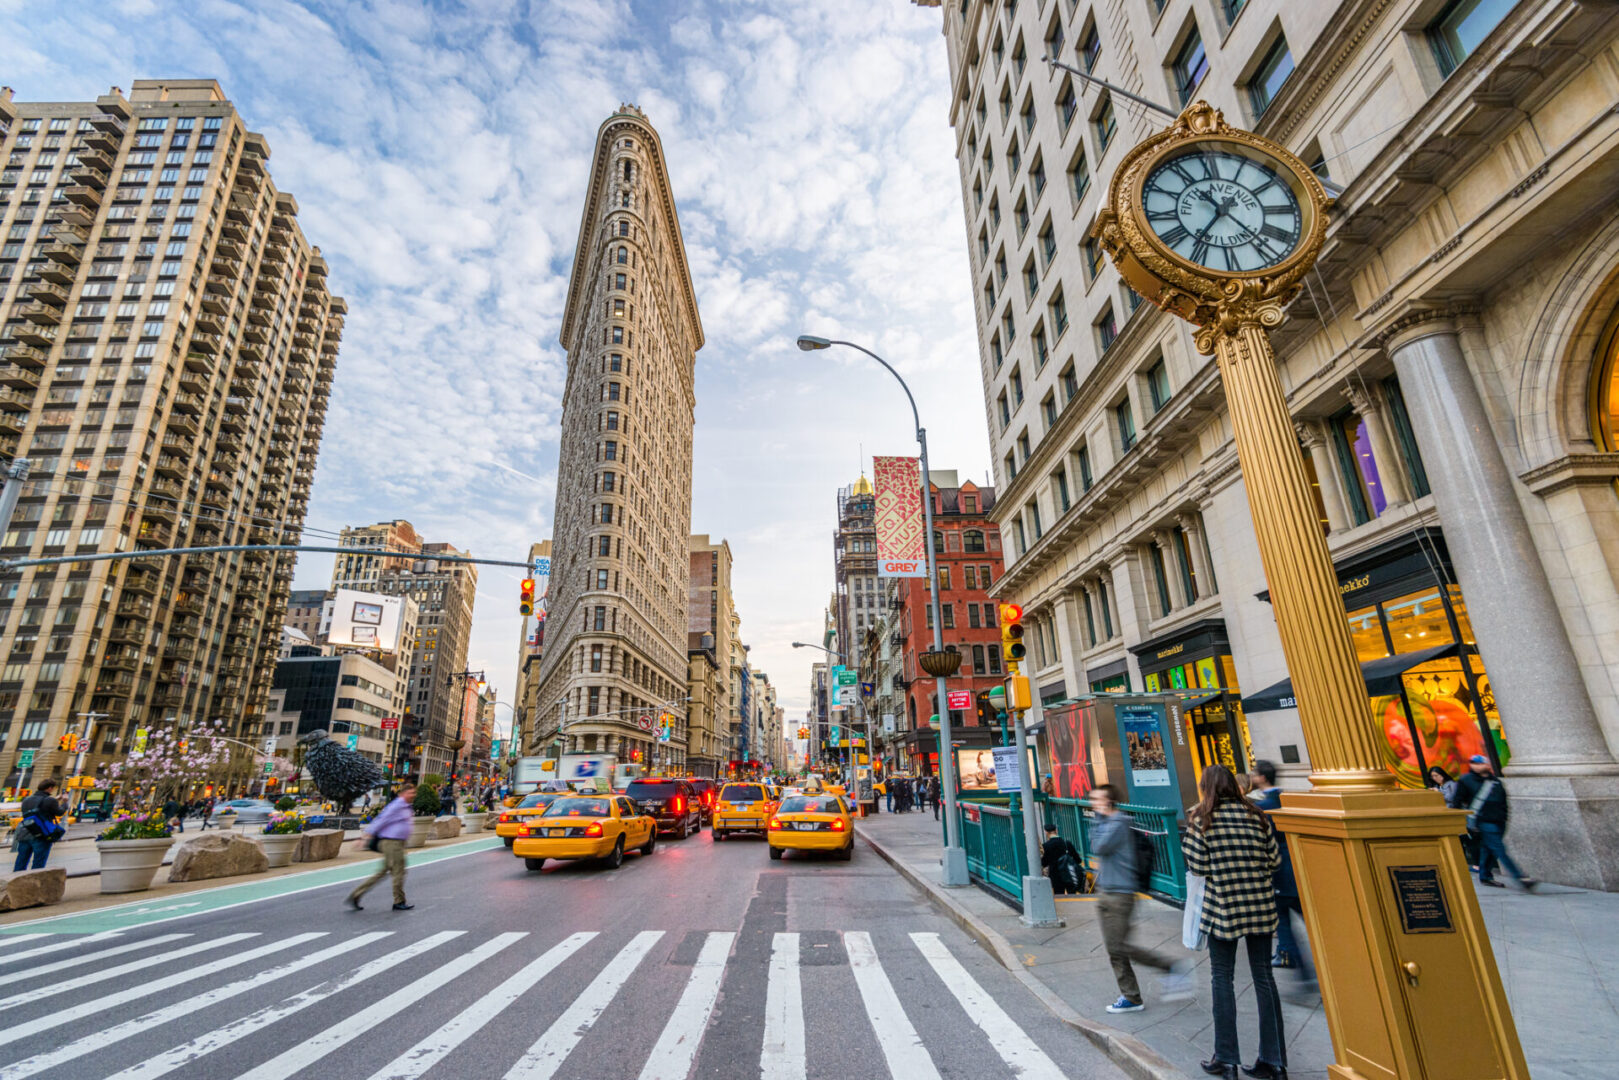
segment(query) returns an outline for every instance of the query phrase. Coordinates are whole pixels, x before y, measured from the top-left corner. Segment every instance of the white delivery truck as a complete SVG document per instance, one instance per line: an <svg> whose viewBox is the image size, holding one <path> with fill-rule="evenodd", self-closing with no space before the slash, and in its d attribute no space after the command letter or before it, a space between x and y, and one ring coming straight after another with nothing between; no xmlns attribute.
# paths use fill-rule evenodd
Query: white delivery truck
<svg viewBox="0 0 1619 1080"><path fill-rule="evenodd" d="M556 777L569 783L576 788L601 790L606 789L621 791L645 771L639 763L620 763L616 754L564 754L558 759Z"/></svg>

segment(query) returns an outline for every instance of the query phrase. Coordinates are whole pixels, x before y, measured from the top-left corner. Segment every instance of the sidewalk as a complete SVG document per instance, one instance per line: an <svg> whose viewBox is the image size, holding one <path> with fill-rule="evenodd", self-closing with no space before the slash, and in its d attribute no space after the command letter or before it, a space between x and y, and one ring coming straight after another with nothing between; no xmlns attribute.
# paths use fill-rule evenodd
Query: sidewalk
<svg viewBox="0 0 1619 1080"><path fill-rule="evenodd" d="M1596 1080L1614 1075L1613 1055L1619 1036L1619 895L1544 885L1532 896L1513 889L1480 889L1479 901L1534 1080ZM1213 1039L1206 952L1199 954L1198 995L1191 1001L1167 1006L1157 999L1156 972L1138 970L1149 1009L1138 1014L1110 1015L1103 1010L1118 994L1089 897L1058 897L1058 909L1067 926L1059 929L1030 929L1019 922L1019 911L979 888L947 889L938 886L941 827L928 812L903 815L882 814L861 820L856 829L882 855L980 937L1003 964L1019 963L1039 984L1095 1027L1130 1034L1187 1077L1203 1075L1197 1064L1211 1054ZM1290 1077L1325 1080L1333 1053L1318 995L1303 1001L1284 1001ZM1181 909L1147 899L1138 904L1135 941L1157 951L1181 957ZM1258 1046L1257 1015L1245 963L1239 963L1237 977L1240 1044L1245 1062L1252 1063ZM1149 1058L1130 1062L1133 1039L1108 1050L1137 1075L1150 1075ZM1293 971L1275 972L1283 995L1293 994ZM1091 1031L1099 1042L1106 1032Z"/></svg>
<svg viewBox="0 0 1619 1080"><path fill-rule="evenodd" d="M64 867L69 878L99 875L99 854L95 845L95 837L107 827L106 823L81 822L67 826L66 838L52 845L48 866L53 867ZM176 833L176 848L179 841L201 833L202 820L198 819L187 819L185 833ZM8 846L0 855L7 860L0 866L0 873L8 872L16 856ZM244 834L258 834L263 825L250 825L232 830ZM350 830L345 833L345 842L359 836L358 830ZM174 851L172 847L165 855L163 862L167 865L172 862ZM209 825L208 832L221 831L219 825Z"/></svg>

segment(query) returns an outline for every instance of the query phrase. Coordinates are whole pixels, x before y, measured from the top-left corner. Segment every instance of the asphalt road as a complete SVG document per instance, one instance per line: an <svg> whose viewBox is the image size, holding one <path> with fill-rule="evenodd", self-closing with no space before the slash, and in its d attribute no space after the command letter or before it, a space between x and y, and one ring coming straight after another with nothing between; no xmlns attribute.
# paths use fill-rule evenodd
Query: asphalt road
<svg viewBox="0 0 1619 1080"><path fill-rule="evenodd" d="M391 912L386 882L370 893L363 913L343 908L348 883L325 884L266 899L96 934L61 932L71 923L21 925L0 938L0 1078L282 1078L601 1078L762 1080L1119 1077L1123 1074L1089 1043L1051 1016L1019 984L862 843L850 864L816 857L769 861L762 840L713 843L705 832L684 841L662 840L651 857L630 856L619 871L567 863L533 874L501 847L439 860L409 874L410 913Z"/></svg>

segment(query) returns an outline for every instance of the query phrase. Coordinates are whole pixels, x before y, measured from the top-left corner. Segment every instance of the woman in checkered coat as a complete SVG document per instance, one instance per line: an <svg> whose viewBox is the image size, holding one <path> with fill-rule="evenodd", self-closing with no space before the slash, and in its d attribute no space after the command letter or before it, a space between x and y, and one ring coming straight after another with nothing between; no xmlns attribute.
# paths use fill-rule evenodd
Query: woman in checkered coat
<svg viewBox="0 0 1619 1080"><path fill-rule="evenodd" d="M1255 1066L1242 1070L1255 1078L1286 1078L1286 1062L1279 995L1271 972L1272 936L1279 922L1272 878L1280 864L1279 841L1266 815L1243 796L1231 771L1220 765L1209 765L1200 776L1200 801L1191 812L1182 845L1187 869L1207 879L1200 926L1208 934L1215 1034L1214 1055L1201 1065L1208 1074L1236 1080L1240 1063L1233 978L1239 940L1245 944L1260 1015L1260 1050Z"/></svg>

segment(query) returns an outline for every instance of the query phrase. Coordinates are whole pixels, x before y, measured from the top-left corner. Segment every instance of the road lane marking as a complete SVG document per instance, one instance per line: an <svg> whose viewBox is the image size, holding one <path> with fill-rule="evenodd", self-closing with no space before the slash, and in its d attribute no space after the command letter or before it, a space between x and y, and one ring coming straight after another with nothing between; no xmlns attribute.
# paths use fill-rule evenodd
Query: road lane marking
<svg viewBox="0 0 1619 1080"><path fill-rule="evenodd" d="M868 932L848 931L843 935L849 962L874 1032L882 1049L891 1076L917 1080L939 1080L940 1075L918 1036L881 965Z"/></svg>
<svg viewBox="0 0 1619 1080"><path fill-rule="evenodd" d="M124 944L111 948L37 966L31 966L26 973L27 978L31 980L43 975L91 962L97 961L173 941L184 939L193 935L183 933L165 935L147 940Z"/></svg>
<svg viewBox="0 0 1619 1080"><path fill-rule="evenodd" d="M732 932L714 932L709 934L693 967L685 989L640 1074L639 1080L688 1080L699 1047L716 1003L729 954L736 935Z"/></svg>
<svg viewBox="0 0 1619 1080"><path fill-rule="evenodd" d="M798 933L777 932L774 939L768 977L764 1035L760 1062L761 1080L805 1080L807 1071L805 1045L805 1030L799 969L800 937Z"/></svg>
<svg viewBox="0 0 1619 1080"><path fill-rule="evenodd" d="M909 936L969 1017L985 1034L998 1054L1021 1080L1065 1080L1064 1074L977 982L941 941L937 933L916 932Z"/></svg>
<svg viewBox="0 0 1619 1080"><path fill-rule="evenodd" d="M160 994L173 987L261 957L326 936L325 932L309 932L267 944L145 983L61 1009L33 1021L0 1030L0 1044L11 1043L52 1028L76 1022L92 1014L116 1008L127 1003ZM255 934L234 935L230 940L259 936Z"/></svg>
<svg viewBox="0 0 1619 1080"><path fill-rule="evenodd" d="M327 1055L385 1021L392 1019L410 1005L436 991L510 945L527 936L526 932L508 932L499 935L475 949L425 973L413 982L331 1027L240 1076L236 1080L283 1080L318 1062Z"/></svg>
<svg viewBox="0 0 1619 1080"><path fill-rule="evenodd" d="M644 957L663 936L663 931L641 931L625 946L506 1074L506 1080L549 1080L610 1003Z"/></svg>
<svg viewBox="0 0 1619 1080"><path fill-rule="evenodd" d="M97 1051L108 1045L149 1032L161 1025L185 1017L308 967L319 964L377 940L391 936L388 932L377 932L358 936L285 964L213 989L80 1039L74 1042L7 1067L5 1080L20 1080ZM210 1051L214 1046L199 1048L222 1032L216 1029L175 1050L142 1063L117 1075L159 1076ZM237 1029L239 1023L222 1030Z"/></svg>
<svg viewBox="0 0 1619 1080"><path fill-rule="evenodd" d="M74 937L51 944L17 952L7 952L4 956L0 956L0 965L5 965L46 954L84 946L91 943L119 938L123 935L118 931L108 931L84 937ZM3 937L6 944L53 936L47 933Z"/></svg>
<svg viewBox="0 0 1619 1080"><path fill-rule="evenodd" d="M400 1055L372 1076L369 1080L411 1080L422 1075L517 1000L549 973L599 934L593 931L573 934L507 979L494 989L474 1002L437 1031Z"/></svg>
<svg viewBox="0 0 1619 1080"><path fill-rule="evenodd" d="M118 978L128 973L171 962L196 953L218 948L258 936L250 932L200 942L186 947L99 971L95 973L34 988L0 1000L0 1011L21 1005L36 1002L44 998L71 992L96 983Z"/></svg>
<svg viewBox="0 0 1619 1080"><path fill-rule="evenodd" d="M385 954L352 971L195 1038L183 1045L132 1066L107 1080L146 1080L163 1075L337 993L363 982L427 951L462 935L464 931L444 931ZM378 932L358 937L352 946L341 946L293 963L256 980L267 982L361 944L392 935L387 932ZM221 999L241 991L254 980L244 980L213 992ZM182 1007L194 1006L210 995L203 995Z"/></svg>

